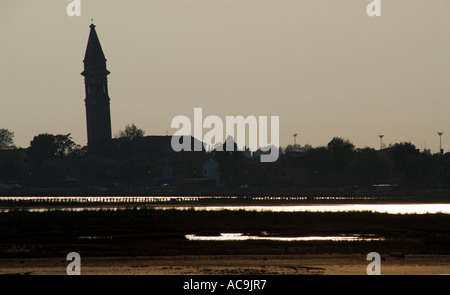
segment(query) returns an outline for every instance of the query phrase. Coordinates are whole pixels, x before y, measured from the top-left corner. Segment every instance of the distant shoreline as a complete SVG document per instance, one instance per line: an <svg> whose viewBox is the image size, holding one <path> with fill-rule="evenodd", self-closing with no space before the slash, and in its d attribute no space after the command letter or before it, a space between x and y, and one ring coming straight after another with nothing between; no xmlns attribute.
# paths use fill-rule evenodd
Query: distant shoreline
<svg viewBox="0 0 450 295"><path fill-rule="evenodd" d="M322 204L326 205L341 204L421 204L434 204L441 203L446 204L450 203L450 191L398 191L376 192L341 192L331 191L327 192L317 191L291 191L279 192L269 191L265 192L259 191L225 191L209 192L201 191L197 192L189 191L168 191L161 193L149 193L132 191L126 192L121 191L103 192L74 191L70 192L66 191L27 190L20 193L0 194L0 208L19 208L24 206L37 207L50 205L56 208L62 206L77 206L86 207L93 206L124 205L131 206L135 205L164 206L232 206L255 205L261 206L286 205L315 205Z"/></svg>
<svg viewBox="0 0 450 295"><path fill-rule="evenodd" d="M397 197L401 197L416 198L421 197L450 198L450 190L404 189L384 190L362 189L319 188L273 189L275 188L261 189L176 189L172 188L150 189L89 189L67 188L24 188L20 189L0 189L0 198L6 196L156 196L172 196L176 197L180 196L217 197L304 197L312 198L321 197L351 197L355 198L372 197L384 198Z"/></svg>

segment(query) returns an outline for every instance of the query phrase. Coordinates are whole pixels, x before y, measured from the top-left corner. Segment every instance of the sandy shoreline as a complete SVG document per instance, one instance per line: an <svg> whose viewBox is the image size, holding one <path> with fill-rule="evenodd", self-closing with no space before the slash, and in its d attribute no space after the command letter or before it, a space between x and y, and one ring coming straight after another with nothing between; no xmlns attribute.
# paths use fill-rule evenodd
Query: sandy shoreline
<svg viewBox="0 0 450 295"><path fill-rule="evenodd" d="M85 275L365 275L367 266L370 261L366 261L366 256L362 254L320 254L318 255L248 255L226 256L207 255L191 256L158 256L136 257L86 257L81 259L81 272ZM450 255L408 255L403 259L381 254L384 259L381 263L381 275L425 275L450 274ZM16 259L0 259L0 274L54 275L65 275L67 266L69 262L64 259L56 258L38 258Z"/></svg>

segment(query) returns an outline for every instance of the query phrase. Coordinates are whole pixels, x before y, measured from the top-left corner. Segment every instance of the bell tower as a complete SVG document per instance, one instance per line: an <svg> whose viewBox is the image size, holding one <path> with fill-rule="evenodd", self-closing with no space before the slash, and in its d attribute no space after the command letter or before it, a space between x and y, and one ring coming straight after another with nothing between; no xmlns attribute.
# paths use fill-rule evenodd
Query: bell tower
<svg viewBox="0 0 450 295"><path fill-rule="evenodd" d="M110 103L110 99L108 94L107 77L110 73L106 68L106 60L95 29L96 25L90 24L90 33L84 59L84 71L80 74L84 76L85 84L85 103L86 109L87 131L88 147L94 144L102 141L111 139L112 135L111 126Z"/></svg>

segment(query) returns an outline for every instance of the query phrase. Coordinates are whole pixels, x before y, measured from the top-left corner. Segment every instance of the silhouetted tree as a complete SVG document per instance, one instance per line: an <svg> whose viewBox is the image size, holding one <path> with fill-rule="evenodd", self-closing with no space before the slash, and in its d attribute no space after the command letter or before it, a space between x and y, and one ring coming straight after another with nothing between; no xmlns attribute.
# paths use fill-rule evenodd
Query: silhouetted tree
<svg viewBox="0 0 450 295"><path fill-rule="evenodd" d="M146 157L146 153L144 141L144 136L145 132L141 129L140 129L133 124L131 125L126 125L125 129L118 131L113 139L100 142L94 145L89 145L89 153L103 157L105 157L116 160L124 160L129 159L132 157Z"/></svg>
<svg viewBox="0 0 450 295"><path fill-rule="evenodd" d="M308 144L303 145L305 146L298 145L300 144L297 144L293 145L288 145L286 148L282 149L281 149L280 153L298 152L306 152L311 149L312 149L312 146Z"/></svg>
<svg viewBox="0 0 450 295"><path fill-rule="evenodd" d="M345 185L349 184L349 167L351 163L354 158L354 145L349 141L338 137L334 137L327 145L328 150L331 154L332 159L333 163L334 176L336 185Z"/></svg>
<svg viewBox="0 0 450 295"><path fill-rule="evenodd" d="M14 142L13 144L14 133L10 131L7 129L0 129L0 150L14 149L15 147Z"/></svg>
<svg viewBox="0 0 450 295"><path fill-rule="evenodd" d="M368 186L379 183L384 183L388 181L389 175L389 170L386 162L381 158L377 156L377 152L375 149L366 147L367 148L357 149L355 152L355 158L351 165L351 180L353 184L357 184L363 186Z"/></svg>
<svg viewBox="0 0 450 295"><path fill-rule="evenodd" d="M294 144L296 145L288 145L284 150L285 153L292 152L300 152L301 150L301 146L298 144Z"/></svg>
<svg viewBox="0 0 450 295"><path fill-rule="evenodd" d="M29 180L32 185L39 185L39 186L52 184L53 186L58 181L66 177L66 172L67 162L74 155L81 150L80 146L73 142L70 134L64 135L59 134L55 135L44 133L34 137L26 151L28 157L32 160L30 164L30 175Z"/></svg>
<svg viewBox="0 0 450 295"><path fill-rule="evenodd" d="M309 168L311 181L312 181L311 186L328 186L332 185L330 179L332 172L333 163L332 162L331 152L325 147L316 147L305 152L305 158L306 166Z"/></svg>
<svg viewBox="0 0 450 295"><path fill-rule="evenodd" d="M69 155L75 150L81 148L71 140L71 134L63 135L54 135L45 133L34 137L30 143L30 147L28 148L27 152L31 159L35 160L39 165L45 160L52 157L62 158Z"/></svg>
<svg viewBox="0 0 450 295"><path fill-rule="evenodd" d="M0 150L0 181L3 180L11 181L24 182L25 178L28 173L29 168L28 165L27 157L26 153L24 149L12 149L10 150Z"/></svg>
<svg viewBox="0 0 450 295"><path fill-rule="evenodd" d="M135 126L134 122L131 126L127 124L124 130L121 130L117 132L115 137L118 138L126 138L132 140L133 140L144 137L145 132L141 129Z"/></svg>
<svg viewBox="0 0 450 295"><path fill-rule="evenodd" d="M394 174L399 177L402 185L408 187L417 186L418 182L418 178L420 173L421 167L421 159L419 150L412 144L408 142L401 143L394 144L393 150L394 170Z"/></svg>

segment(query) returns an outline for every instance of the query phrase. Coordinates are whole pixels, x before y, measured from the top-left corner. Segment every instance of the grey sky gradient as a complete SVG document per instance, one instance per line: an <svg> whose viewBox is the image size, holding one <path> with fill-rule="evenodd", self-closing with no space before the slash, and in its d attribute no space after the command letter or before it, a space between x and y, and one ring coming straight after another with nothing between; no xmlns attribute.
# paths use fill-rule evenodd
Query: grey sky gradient
<svg viewBox="0 0 450 295"><path fill-rule="evenodd" d="M18 146L27 147L34 136L40 133L71 133L78 144L86 145L86 132L83 78L80 74L92 16L107 60L113 133L133 122L149 135L171 134L170 124L173 117L183 114L193 118L193 107L202 107L204 116L217 115L225 119L225 115L280 115L280 142L282 146L293 143L293 134L298 133L297 144L325 145L335 136L347 137L358 147L379 147L378 134L384 134L383 143L410 141L420 148L426 147L437 153L439 145L438 131L443 131L443 149L450 151L450 0L382 0L382 16L370 18L366 13L367 0L167 0L149 1L81 0L81 17L68 17L65 11L69 1L55 0L2 0L0 6L0 128L7 128L15 133L15 141Z"/></svg>

